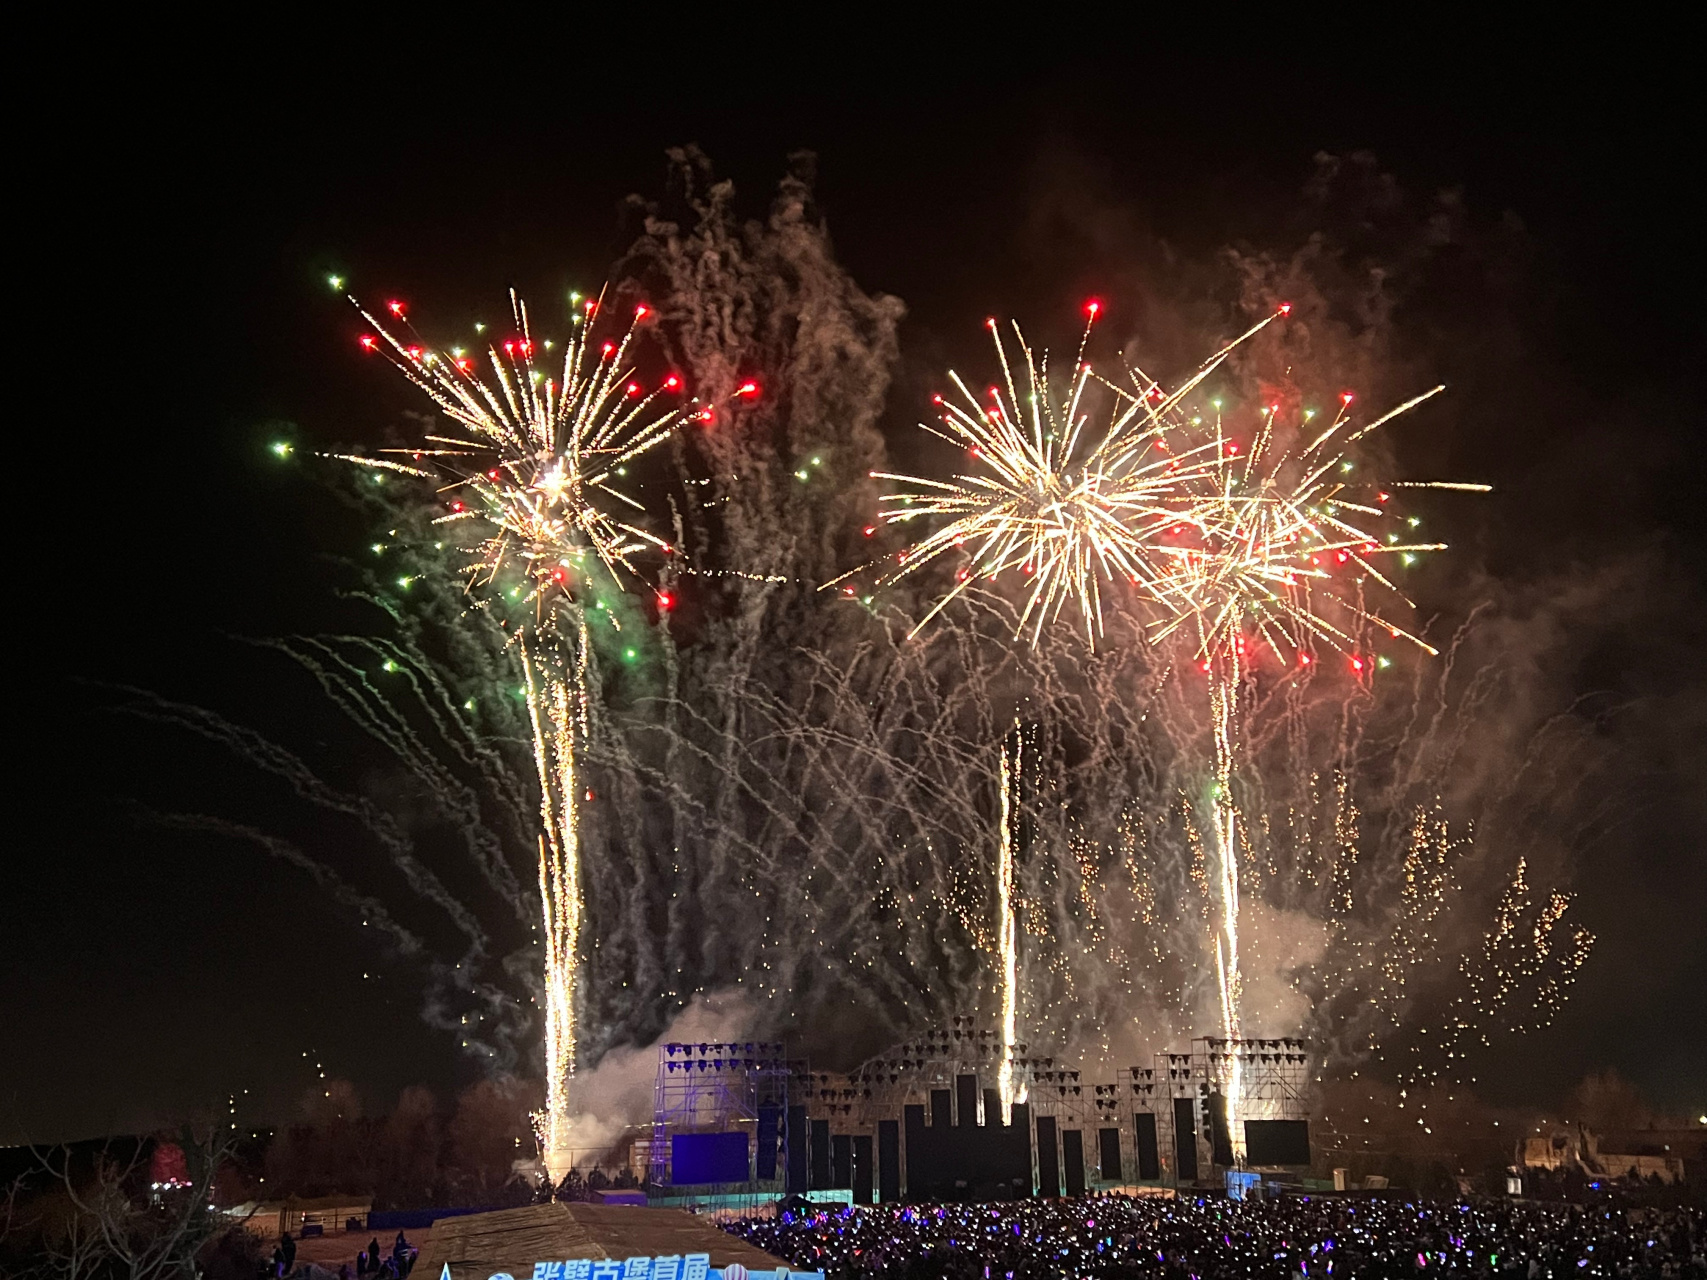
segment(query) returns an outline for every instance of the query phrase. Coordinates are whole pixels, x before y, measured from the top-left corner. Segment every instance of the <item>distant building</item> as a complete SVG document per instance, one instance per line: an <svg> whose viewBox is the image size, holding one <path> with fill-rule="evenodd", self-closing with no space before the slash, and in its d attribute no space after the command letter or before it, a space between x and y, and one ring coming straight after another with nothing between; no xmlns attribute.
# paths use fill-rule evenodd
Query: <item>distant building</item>
<svg viewBox="0 0 1707 1280"><path fill-rule="evenodd" d="M1707 1180L1707 1127L1613 1130L1598 1134L1581 1126L1558 1126L1546 1133L1526 1137L1519 1143L1518 1162L1526 1169L1577 1170L1589 1178L1658 1180L1667 1183Z"/></svg>
<svg viewBox="0 0 1707 1280"><path fill-rule="evenodd" d="M313 1198L298 1198L241 1204L226 1211L231 1216L242 1220L249 1231L264 1239L277 1239L286 1231L299 1239L307 1228L317 1228L309 1234L333 1235L346 1231L353 1220L356 1224L354 1231L365 1233L373 1198L369 1195L359 1196L346 1194Z"/></svg>

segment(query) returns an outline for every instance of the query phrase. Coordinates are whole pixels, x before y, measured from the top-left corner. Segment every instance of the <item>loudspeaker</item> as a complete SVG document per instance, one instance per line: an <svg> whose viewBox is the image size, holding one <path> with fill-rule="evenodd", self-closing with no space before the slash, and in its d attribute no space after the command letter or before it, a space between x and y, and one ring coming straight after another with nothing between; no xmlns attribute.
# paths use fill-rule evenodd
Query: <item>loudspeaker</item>
<svg viewBox="0 0 1707 1280"><path fill-rule="evenodd" d="M1078 1196L1083 1194L1085 1189L1085 1160L1081 1130L1062 1130L1062 1138L1065 1188L1067 1196Z"/></svg>
<svg viewBox="0 0 1707 1280"><path fill-rule="evenodd" d="M839 1134L831 1138L832 1181L829 1185L838 1189L852 1189L852 1156L851 1135Z"/></svg>
<svg viewBox="0 0 1707 1280"><path fill-rule="evenodd" d="M870 1205L873 1201L873 1145L871 1136L867 1134L853 1135L853 1164L851 1186L853 1203Z"/></svg>
<svg viewBox="0 0 1707 1280"><path fill-rule="evenodd" d="M1039 1195L1046 1197L1057 1197L1061 1194L1056 1121L1052 1116L1039 1116L1036 1121Z"/></svg>
<svg viewBox="0 0 1707 1280"><path fill-rule="evenodd" d="M878 1193L883 1203L891 1203L900 1199L900 1169L899 1124L893 1120L880 1120L877 1127L878 1147Z"/></svg>
<svg viewBox="0 0 1707 1280"><path fill-rule="evenodd" d="M776 1176L779 1123L779 1109L775 1106L761 1106L758 1111L756 1165L756 1178L762 1181L774 1180Z"/></svg>
<svg viewBox="0 0 1707 1280"><path fill-rule="evenodd" d="M934 1128L951 1126L951 1090L933 1088L930 1092L930 1125Z"/></svg>
<svg viewBox="0 0 1707 1280"><path fill-rule="evenodd" d="M824 1189L832 1186L831 1174L830 1127L828 1120L812 1119L810 1132L811 1184L814 1189Z"/></svg>
<svg viewBox="0 0 1707 1280"><path fill-rule="evenodd" d="M1212 1161L1215 1165L1231 1167L1234 1162L1230 1139L1227 1099L1221 1092L1212 1092L1209 1097Z"/></svg>
<svg viewBox="0 0 1707 1280"><path fill-rule="evenodd" d="M1149 1112L1138 1112L1134 1117L1139 1180L1159 1180L1160 1174L1156 1116Z"/></svg>
<svg viewBox="0 0 1707 1280"><path fill-rule="evenodd" d="M801 1105L787 1107L785 1132L786 1166L785 1189L790 1194L803 1194L808 1188L808 1127L807 1108Z"/></svg>
<svg viewBox="0 0 1707 1280"><path fill-rule="evenodd" d="M1180 1182L1194 1182L1199 1175L1197 1137L1195 1130L1195 1108L1193 1098L1173 1098L1174 1138L1176 1165L1176 1179Z"/></svg>
<svg viewBox="0 0 1707 1280"><path fill-rule="evenodd" d="M1104 1181L1118 1182L1122 1180L1120 1144L1120 1132L1118 1128L1101 1128L1098 1133L1099 1149L1100 1178Z"/></svg>
<svg viewBox="0 0 1707 1280"><path fill-rule="evenodd" d="M976 1124L977 1114L978 1086L976 1075L968 1074L956 1075L956 1100L958 1112L957 1119L958 1126L971 1127Z"/></svg>

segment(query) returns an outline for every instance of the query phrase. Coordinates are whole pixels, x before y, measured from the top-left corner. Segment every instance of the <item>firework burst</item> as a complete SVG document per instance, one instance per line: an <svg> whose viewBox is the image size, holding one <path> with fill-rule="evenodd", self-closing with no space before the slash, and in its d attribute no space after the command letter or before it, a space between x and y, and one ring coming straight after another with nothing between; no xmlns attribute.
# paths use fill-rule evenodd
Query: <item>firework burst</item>
<svg viewBox="0 0 1707 1280"><path fill-rule="evenodd" d="M480 531L466 567L468 590L477 597L505 596L528 605L516 634L540 790L539 876L544 950L546 1105L534 1120L546 1167L555 1184L569 1171L570 1092L576 1065L575 996L583 906L579 845L577 741L585 732L588 641L582 599L600 571L618 586L635 572L634 557L649 546L668 551L666 544L611 509L643 509L616 484L628 463L662 441L688 411L682 407L659 410L657 400L681 390L675 375L648 393L634 380L628 361L634 334L650 310L638 306L624 332L608 340L598 336L602 299L586 301L558 365L550 357L554 342L535 342L525 305L511 292L514 334L489 346L485 361L461 348L436 349L417 338L401 302L388 303L389 323L355 304L372 329L361 345L384 355L462 431L455 435L428 434L419 447L383 450L381 456L337 455L351 462L433 480L447 509L437 523L472 522Z"/></svg>
<svg viewBox="0 0 1707 1280"><path fill-rule="evenodd" d="M1311 438L1309 410L1288 445L1277 427L1281 405L1266 405L1248 451L1226 436L1218 401L1210 439L1215 468L1193 468L1190 481L1197 491L1188 513L1168 529L1171 540L1161 552L1174 565L1159 596L1173 614L1151 627L1155 641L1185 629L1197 642L1195 659L1209 678L1209 703L1214 759L1211 811L1216 856L1213 876L1219 908L1214 945L1222 1029L1230 1040L1241 1037L1239 821L1232 784L1240 756L1240 689L1262 645L1307 667L1318 643L1347 654L1354 672L1363 673L1372 660L1360 650L1375 629L1434 654L1436 649L1368 603L1371 593L1383 593L1398 608L1414 607L1376 561L1395 556L1408 566L1423 552L1445 549L1445 543L1417 542L1409 535L1419 522L1411 517L1399 533L1388 505L1392 488L1421 487L1486 492L1489 486L1456 482L1395 482L1385 487L1353 483L1353 444L1445 390L1438 385L1358 427L1351 416L1352 394L1343 394L1334 420ZM1236 1060L1227 1090L1235 1118L1241 1089ZM1199 418L1175 423L1180 428L1203 425Z"/></svg>
<svg viewBox="0 0 1707 1280"><path fill-rule="evenodd" d="M1218 411L1208 446L1219 464L1213 470L1194 468L1192 478L1196 493L1188 514L1171 526L1162 552L1173 564L1165 582L1173 616L1151 629L1156 641L1183 627L1196 634L1200 661L1222 652L1243 653L1249 636L1306 663L1316 642L1355 656L1359 633L1374 627L1434 654L1434 648L1365 602L1372 591L1384 592L1402 609L1412 605L1376 561L1395 556L1408 566L1421 553L1445 549L1445 543L1414 541L1415 518L1400 533L1387 506L1393 488L1441 488L1485 493L1489 486L1454 482L1396 482L1385 487L1351 483L1355 465L1348 455L1353 443L1445 390L1437 385L1360 428L1353 425L1350 393L1341 396L1339 412L1327 427L1301 448L1282 446L1277 428L1280 405L1265 406L1252 446L1245 452L1227 436Z"/></svg>
<svg viewBox="0 0 1707 1280"><path fill-rule="evenodd" d="M873 475L907 487L885 496L880 518L893 524L944 516L948 521L904 551L885 582L897 582L950 553L962 558L954 584L919 621L916 632L980 578L995 581L1011 569L1025 582L1016 633L1030 632L1033 646L1072 602L1093 645L1102 632L1102 583L1122 581L1151 596L1167 594L1170 566L1152 554L1189 500L1191 481L1215 474L1219 464L1209 445L1169 448L1163 440L1174 427L1167 414L1178 396L1189 393L1232 348L1224 350L1171 398L1150 384L1127 390L1095 373L1083 354L1100 306L1093 302L1064 395L1050 385L1047 352L1034 353L1016 324L1017 370L996 321L987 321L1002 375L981 401L954 371L949 373L962 402L936 397L940 420L920 427L966 451L980 469L945 481L879 471ZM1093 428L1092 399L1107 401Z"/></svg>

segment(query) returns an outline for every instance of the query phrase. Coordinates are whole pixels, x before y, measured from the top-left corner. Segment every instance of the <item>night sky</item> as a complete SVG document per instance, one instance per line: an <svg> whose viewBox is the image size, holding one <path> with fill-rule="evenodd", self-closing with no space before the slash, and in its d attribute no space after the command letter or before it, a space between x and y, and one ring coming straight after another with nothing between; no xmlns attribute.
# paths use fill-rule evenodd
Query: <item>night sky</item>
<svg viewBox="0 0 1707 1280"><path fill-rule="evenodd" d="M359 769L362 746L247 638L313 630L336 621L329 562L362 540L361 521L264 449L282 430L308 446L373 439L409 400L354 348L355 323L323 283L338 270L374 299L401 293L435 319L497 311L506 285L542 297L596 284L633 239L622 198L662 194L665 148L697 142L757 217L797 148L817 153L816 201L852 278L907 304L888 429L908 431L927 375L969 348L985 315L1065 316L1093 291L1141 329L1149 289L1187 293L1228 244L1291 253L1326 217L1306 192L1325 152L1404 220L1423 221L1451 191L1469 245L1503 245L1423 269L1392 319L1405 353L1452 386L1457 403L1403 459L1497 485L1497 498L1456 513L1450 573L1471 590L1529 601L1566 631L1514 660L1544 664L1534 687L1561 706L1586 693L1616 704L1626 792L1574 884L1600 946L1553 1029L1506 1045L1483 1077L1490 1099L1551 1105L1587 1072L1614 1065L1667 1108L1707 1101L1707 732L1701 584L1707 553L1695 453L1702 431L1700 112L1674 36L1649 31L1644 47L1539 46L1513 32L1477 32L1473 57L1444 40L1310 54L1149 46L1153 33L1109 32L1088 44L1131 51L1060 67L1017 59L1022 49L919 41L916 57L822 56L826 35L756 50L735 37L630 30L581 60L567 30L468 44L449 27L437 43L281 31L147 38L76 65L81 116L45 125L29 250L44 271L14 363L12 426L36 461L13 473L14 694L22 694L0 930L0 1144L130 1130L249 1089L248 1116L283 1119L312 1077L304 1052L357 1084L376 1111L417 1080L447 1091L474 1076L447 1036L422 1024L410 978L299 872L233 843L163 829L149 814L202 810L315 838L236 761L122 710L130 687L208 707L282 737L327 770ZM1378 258L1391 231L1351 218L1332 233Z"/></svg>

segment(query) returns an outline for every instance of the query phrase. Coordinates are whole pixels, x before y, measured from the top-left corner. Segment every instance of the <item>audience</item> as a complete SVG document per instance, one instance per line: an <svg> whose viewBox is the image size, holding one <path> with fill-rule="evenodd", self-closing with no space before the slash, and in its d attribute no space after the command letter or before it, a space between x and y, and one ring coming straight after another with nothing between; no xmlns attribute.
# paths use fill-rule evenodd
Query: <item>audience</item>
<svg viewBox="0 0 1707 1280"><path fill-rule="evenodd" d="M1394 1277L1445 1274L1523 1277L1707 1277L1707 1217L1698 1209L1628 1209L1510 1201L1433 1201L1415 1198L1347 1198L1297 1194L1271 1199L1090 1197L947 1206L881 1206L781 1213L773 1219L744 1219L725 1228L800 1269L822 1270L830 1280L889 1277L997 1280L1200 1278Z"/></svg>

